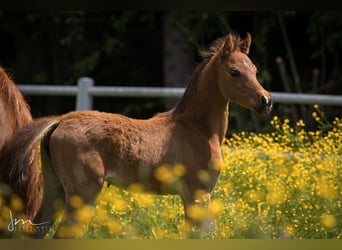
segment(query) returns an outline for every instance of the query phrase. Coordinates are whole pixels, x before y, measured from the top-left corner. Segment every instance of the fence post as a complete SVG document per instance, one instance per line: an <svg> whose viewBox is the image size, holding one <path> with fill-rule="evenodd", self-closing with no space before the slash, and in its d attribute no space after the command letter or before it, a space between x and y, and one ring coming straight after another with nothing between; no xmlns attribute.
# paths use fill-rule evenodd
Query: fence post
<svg viewBox="0 0 342 250"><path fill-rule="evenodd" d="M94 86L94 79L93 79L89 77L82 77L77 80L78 89L77 87L76 106L76 110L91 110L92 108L93 103L93 99L91 95L89 93L89 88Z"/></svg>

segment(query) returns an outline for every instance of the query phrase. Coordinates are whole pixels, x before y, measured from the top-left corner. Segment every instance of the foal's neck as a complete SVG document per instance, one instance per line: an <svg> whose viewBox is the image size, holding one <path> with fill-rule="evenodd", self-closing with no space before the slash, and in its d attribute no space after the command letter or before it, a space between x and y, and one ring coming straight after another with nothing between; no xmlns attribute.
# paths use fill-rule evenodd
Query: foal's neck
<svg viewBox="0 0 342 250"><path fill-rule="evenodd" d="M194 75L194 77L189 84L181 100L175 109L174 114L175 117L179 117L180 119L194 122L203 132L209 138L217 136L220 142L223 140L228 126L228 100L224 98L220 91L218 84L218 67L219 67L217 58L213 57Z"/></svg>

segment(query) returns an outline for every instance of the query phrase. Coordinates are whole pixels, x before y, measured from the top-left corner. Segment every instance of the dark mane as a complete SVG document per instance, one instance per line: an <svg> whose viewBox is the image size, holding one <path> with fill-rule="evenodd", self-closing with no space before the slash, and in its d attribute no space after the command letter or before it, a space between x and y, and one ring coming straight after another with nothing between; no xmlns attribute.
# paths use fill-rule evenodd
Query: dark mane
<svg viewBox="0 0 342 250"><path fill-rule="evenodd" d="M199 67L203 64L207 64L211 58L217 54L219 50L223 47L224 43L227 38L228 34L227 36L222 37L215 40L211 45L209 50L207 51L200 51L200 53L203 59L203 62L197 67ZM237 35L233 35L233 38L234 46L233 50L238 50L239 48L239 43L241 40L241 38Z"/></svg>
<svg viewBox="0 0 342 250"><path fill-rule="evenodd" d="M176 106L174 110L174 112L181 113L185 106L186 105L184 100L188 100L190 95L191 96L195 95L196 83L199 75L203 70L210 60L221 50L228 35L223 37L222 37L215 40L211 45L209 50L207 51L201 51L199 52L202 58L202 63L198 64L194 71L192 78L187 85L186 89L183 96L179 102ZM242 39L237 35L233 35L234 49L234 50L238 50L239 48L239 43Z"/></svg>

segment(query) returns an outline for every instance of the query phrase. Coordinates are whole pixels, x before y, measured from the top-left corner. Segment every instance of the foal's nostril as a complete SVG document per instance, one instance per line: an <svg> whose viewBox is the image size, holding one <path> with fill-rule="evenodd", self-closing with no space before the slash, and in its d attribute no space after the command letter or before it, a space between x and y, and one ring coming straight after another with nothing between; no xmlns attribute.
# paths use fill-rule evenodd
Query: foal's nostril
<svg viewBox="0 0 342 250"><path fill-rule="evenodd" d="M269 103L268 98L266 96L262 96L261 98L262 104L263 106L267 106Z"/></svg>

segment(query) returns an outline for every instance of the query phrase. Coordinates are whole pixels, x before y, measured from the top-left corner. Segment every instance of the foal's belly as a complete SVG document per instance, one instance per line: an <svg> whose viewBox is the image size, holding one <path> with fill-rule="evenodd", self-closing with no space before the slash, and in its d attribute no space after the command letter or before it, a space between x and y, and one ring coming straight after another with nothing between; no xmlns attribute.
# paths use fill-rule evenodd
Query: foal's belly
<svg viewBox="0 0 342 250"><path fill-rule="evenodd" d="M159 180L155 177L155 170L158 168L153 168L144 166L140 166L140 168L136 169L131 169L131 172L127 171L123 171L119 169L107 171L105 178L106 181L110 184L117 187L123 188L129 191L138 192L143 192L157 194L170 194L172 195L180 193L181 182L179 180L172 183L164 183Z"/></svg>

